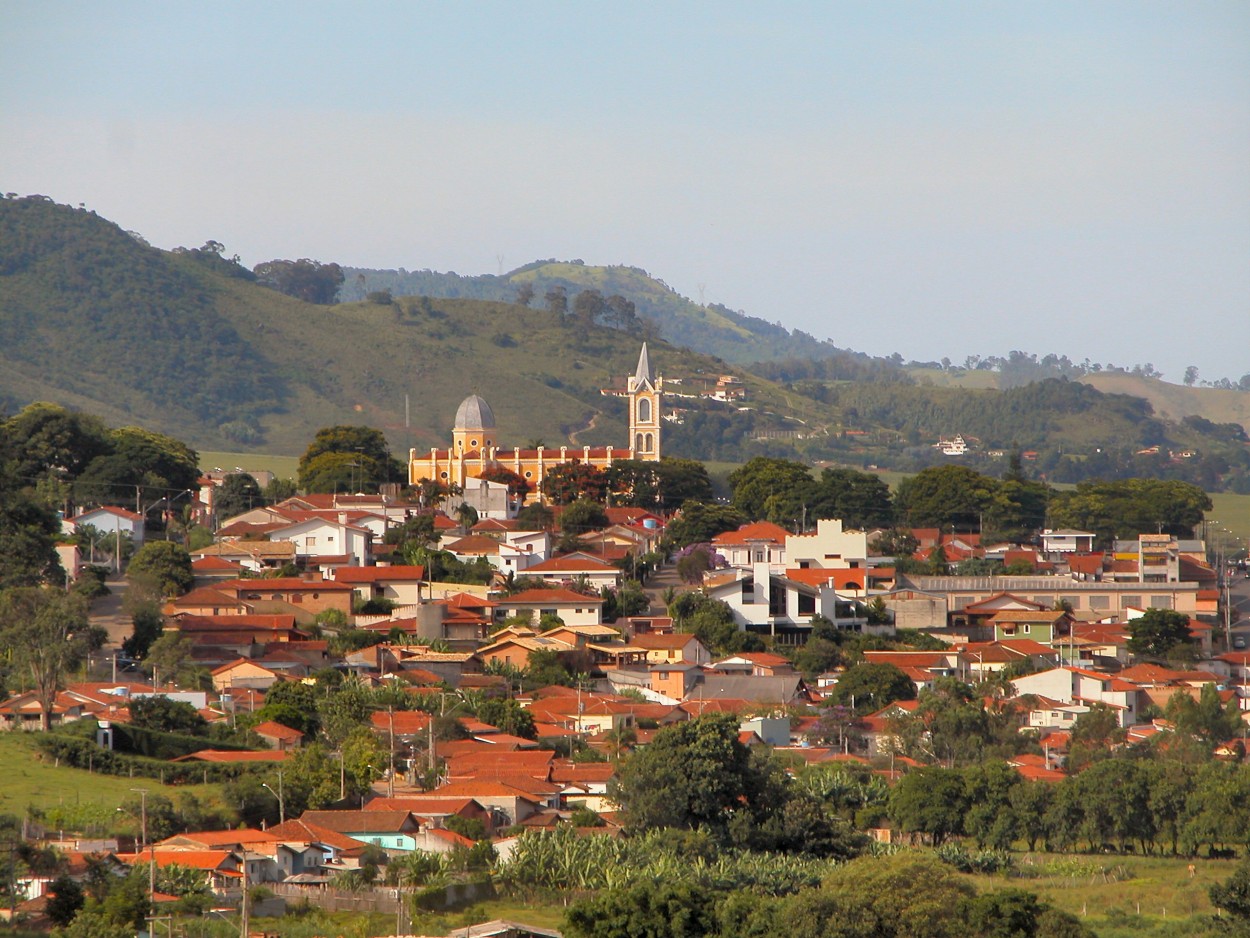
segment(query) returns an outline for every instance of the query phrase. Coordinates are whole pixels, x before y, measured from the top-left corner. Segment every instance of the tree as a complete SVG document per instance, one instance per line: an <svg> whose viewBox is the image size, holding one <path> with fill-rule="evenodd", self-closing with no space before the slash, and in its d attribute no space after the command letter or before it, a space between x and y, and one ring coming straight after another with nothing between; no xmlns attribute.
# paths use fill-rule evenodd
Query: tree
<svg viewBox="0 0 1250 938"><path fill-rule="evenodd" d="M276 259L258 264L252 269L258 284L307 302L324 305L336 302L338 291L345 278L341 267L335 263L322 264L318 261L303 258L295 261Z"/></svg>
<svg viewBox="0 0 1250 938"><path fill-rule="evenodd" d="M747 522L747 516L736 508L697 501L687 501L682 505L679 515L670 521L665 531L665 536L674 547L681 548L691 544L709 542L718 534L736 529Z"/></svg>
<svg viewBox="0 0 1250 938"><path fill-rule="evenodd" d="M584 463L571 462L557 465L546 472L541 483L543 496L548 500L559 505L566 505L581 500L588 500L601 503L607 499L609 480L606 470Z"/></svg>
<svg viewBox="0 0 1250 938"><path fill-rule="evenodd" d="M527 280L518 284L516 288L515 302L519 305L524 307L528 307L534 298L535 292L533 284Z"/></svg>
<svg viewBox="0 0 1250 938"><path fill-rule="evenodd" d="M87 619L86 602L81 596L49 588L20 587L0 591L0 646L9 650L15 674L28 678L40 708L41 730L50 730L52 707L65 675L79 665L94 643Z"/></svg>
<svg viewBox="0 0 1250 938"><path fill-rule="evenodd" d="M1128 624L1129 637L1126 648L1134 654L1154 658L1166 658L1174 654L1178 647L1191 646L1195 643L1190 631L1189 618L1184 614L1171 610L1151 608L1138 618L1130 620Z"/></svg>
<svg viewBox="0 0 1250 938"><path fill-rule="evenodd" d="M969 934L961 912L963 902L973 892L950 867L930 855L904 852L891 856L856 859L831 870L819 889L806 891L786 903L781 934L797 938L963 938Z"/></svg>
<svg viewBox="0 0 1250 938"><path fill-rule="evenodd" d="M1189 365L1184 372L1183 383L1188 387L1192 387L1198 378L1199 370L1197 366Z"/></svg>
<svg viewBox="0 0 1250 938"><path fill-rule="evenodd" d="M55 540L59 532L59 525L55 514L0 478L0 589L18 587L33 587L43 582L61 582L64 576L55 547Z"/></svg>
<svg viewBox="0 0 1250 938"><path fill-rule="evenodd" d="M931 837L935 845L939 845L951 836L962 833L969 802L964 779L959 771L935 766L926 766L908 772L894 787L889 800L889 815L904 831L925 833Z"/></svg>
<svg viewBox="0 0 1250 938"><path fill-rule="evenodd" d="M586 498L580 498L566 506L559 516L560 527L563 532L579 535L604 528L608 523L606 511L601 504Z"/></svg>
<svg viewBox="0 0 1250 938"><path fill-rule="evenodd" d="M158 673L166 680L172 680L180 686L195 687L201 683L201 678L207 679L208 672L200 667L192 655L194 644L191 639L177 631L163 633L151 646L144 661L145 668L154 674Z"/></svg>
<svg viewBox="0 0 1250 938"><path fill-rule="evenodd" d="M1239 736L1244 727L1235 700L1231 701L1228 707L1224 707L1215 683L1205 683L1202 687L1197 701L1187 693L1178 692L1169 697L1165 713L1166 719L1173 724L1177 733L1196 735L1209 743L1220 743Z"/></svg>
<svg viewBox="0 0 1250 938"><path fill-rule="evenodd" d="M187 549L171 541L149 541L135 553L127 569L128 576L132 578L150 578L164 596L175 596L187 592L192 586L194 579L191 568L191 559Z"/></svg>
<svg viewBox="0 0 1250 938"><path fill-rule="evenodd" d="M1211 885L1208 891L1212 904L1227 912L1236 923L1250 923L1250 856L1243 859L1230 877L1223 882Z"/></svg>
<svg viewBox="0 0 1250 938"><path fill-rule="evenodd" d="M574 938L697 938L716 935L715 910L716 895L709 890L687 883L662 883L657 885L648 883L601 891L592 897L579 899L566 911L564 933Z"/></svg>
<svg viewBox="0 0 1250 938"><path fill-rule="evenodd" d="M792 524L803 518L807 504L814 499L816 487L809 468L804 464L789 460L764 457L755 457L728 477L732 492L732 505L753 519L765 519L782 524Z"/></svg>
<svg viewBox="0 0 1250 938"><path fill-rule="evenodd" d="M213 511L218 519L228 519L265 504L265 498L255 478L247 473L231 473L224 478L221 485L217 486L213 494Z"/></svg>
<svg viewBox="0 0 1250 938"><path fill-rule="evenodd" d="M131 725L141 728L155 731L196 735L206 731L207 724L203 716L189 703L182 701L176 701L162 695L134 698L130 703Z"/></svg>
<svg viewBox="0 0 1250 938"><path fill-rule="evenodd" d="M0 424L0 439L5 439L14 458L13 473L18 479L31 479L55 471L71 479L77 476L91 460L110 451L111 446L105 426L98 418L51 403L35 402L25 407L17 414Z"/></svg>
<svg viewBox="0 0 1250 938"><path fill-rule="evenodd" d="M809 505L809 517L820 519L833 518L841 519L847 529L866 529L890 525L893 518L893 504L888 484L878 475L840 467L823 469L816 483L812 501Z"/></svg>
<svg viewBox="0 0 1250 938"><path fill-rule="evenodd" d="M895 665L887 663L861 663L845 671L827 695L827 701L833 704L852 706L857 713L872 713L897 700L916 700L916 687L910 678Z"/></svg>
<svg viewBox="0 0 1250 938"><path fill-rule="evenodd" d="M900 483L895 499L898 517L911 527L934 527L972 531L980 529L984 515L992 510L999 485L998 481L963 466L945 465L925 469Z"/></svg>
<svg viewBox="0 0 1250 938"><path fill-rule="evenodd" d="M1096 533L1101 543L1110 544L1115 538L1159 531L1179 537L1188 537L1212 507L1211 499L1202 489L1192 484L1175 480L1134 478L1118 481L1078 483L1074 490L1056 492L1050 500L1049 515L1052 526L1075 528Z"/></svg>
<svg viewBox="0 0 1250 938"><path fill-rule="evenodd" d="M300 459L298 469L300 488L310 492L325 492L376 489L383 483L401 480L403 468L391 454L384 435L379 430L362 426L338 425L319 430Z"/></svg>
<svg viewBox="0 0 1250 938"><path fill-rule="evenodd" d="M85 903L85 893L81 886L67 875L62 874L49 887L46 909L46 914L53 924L61 928L68 926Z"/></svg>
<svg viewBox="0 0 1250 938"><path fill-rule="evenodd" d="M738 717L720 712L661 729L650 744L622 761L608 786L611 797L621 806L627 831L640 831L655 828L705 829L722 838L728 838L730 822L739 811L758 818L778 806L775 778L738 739Z"/></svg>
<svg viewBox="0 0 1250 938"><path fill-rule="evenodd" d="M658 462L635 460L616 461L607 471L614 504L644 508L653 511L672 510L690 500L711 501L714 493L704 464L696 460L665 457Z"/></svg>
<svg viewBox="0 0 1250 938"><path fill-rule="evenodd" d="M515 699L514 698L485 700L478 708L476 715L479 720L497 728L507 734L527 739L535 739L537 735L533 717L529 710L521 706Z"/></svg>
<svg viewBox="0 0 1250 938"><path fill-rule="evenodd" d="M562 318L567 313L568 307L567 289L561 285L553 285L547 290L544 298L548 309L552 314Z"/></svg>
<svg viewBox="0 0 1250 938"><path fill-rule="evenodd" d="M157 491L163 496L196 490L199 477L198 454L183 442L167 435L135 427L121 427L108 432L109 452L95 457L86 465L73 484L76 499L81 502L125 505L152 497L143 493Z"/></svg>

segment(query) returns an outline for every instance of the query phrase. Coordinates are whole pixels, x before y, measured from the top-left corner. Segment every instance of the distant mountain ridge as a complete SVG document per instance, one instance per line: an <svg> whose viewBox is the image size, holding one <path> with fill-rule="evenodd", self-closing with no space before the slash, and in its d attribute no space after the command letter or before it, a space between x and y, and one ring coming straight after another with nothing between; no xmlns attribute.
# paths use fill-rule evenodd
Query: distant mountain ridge
<svg viewBox="0 0 1250 938"><path fill-rule="evenodd" d="M742 315L694 305L639 269L536 262L500 278L396 271L390 284L348 271L345 288L363 290L367 300L315 305L262 286L212 241L197 249L158 250L96 214L31 196L0 199L0 413L43 399L95 413L112 425L138 425L170 433L198 448L297 455L322 426L362 423L385 430L396 452L446 445L455 408L468 393L480 393L496 410L502 445L599 445L622 442L627 420L622 400L602 391L623 384L656 317L670 339L683 328L699 352L651 339L651 362L666 378L666 453L735 463L759 454L911 471L944 458L932 445L942 436L979 437L963 462L993 473L1010 449L1038 450L1034 471L1059 481L1126 472L1195 479L1210 489L1229 484L1250 489L1250 454L1242 428L1247 392L1175 387L1135 375L1086 376L1112 394L1055 378L998 391L994 372L952 368L906 369L900 361L848 352ZM629 300L591 314L575 298L589 290ZM745 398L708 399L725 375L737 376ZM766 361L751 368L700 352L727 348ZM545 293L557 287L569 294L568 315L546 308ZM533 290L531 305L517 305L517 290ZM418 295L389 298L387 290L417 289Z"/></svg>
<svg viewBox="0 0 1250 938"><path fill-rule="evenodd" d="M530 306L543 307L545 293L553 287L564 287L570 300L582 290L596 290L604 296L621 295L635 304L637 315L658 324L660 335L672 344L683 345L738 365L790 357L817 358L860 354L840 349L828 341L716 304L701 305L681 295L643 269L620 265L596 266L577 261L562 262L549 260L532 262L502 275L463 275L430 271L386 270L346 267L340 299L363 300L370 292L388 290L395 296L428 296L438 298L468 298L517 303L518 291L525 284L535 291Z"/></svg>

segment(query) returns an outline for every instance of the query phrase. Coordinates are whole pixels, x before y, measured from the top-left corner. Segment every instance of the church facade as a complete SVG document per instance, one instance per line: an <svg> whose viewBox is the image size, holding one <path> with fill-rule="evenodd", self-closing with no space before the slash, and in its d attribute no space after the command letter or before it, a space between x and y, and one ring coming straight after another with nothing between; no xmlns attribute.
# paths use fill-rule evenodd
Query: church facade
<svg viewBox="0 0 1250 938"><path fill-rule="evenodd" d="M543 477L554 467L571 463L581 463L603 469L623 460L659 461L661 455L663 378L652 374L647 347L644 342L634 374L628 377L629 436L626 447L570 447L506 448L499 445L495 417L488 403L476 394L470 395L458 407L454 422L451 446L446 449L433 448L424 454L412 449L409 454L409 484L432 480L465 488L490 470L500 468L510 470L526 480L541 498Z"/></svg>

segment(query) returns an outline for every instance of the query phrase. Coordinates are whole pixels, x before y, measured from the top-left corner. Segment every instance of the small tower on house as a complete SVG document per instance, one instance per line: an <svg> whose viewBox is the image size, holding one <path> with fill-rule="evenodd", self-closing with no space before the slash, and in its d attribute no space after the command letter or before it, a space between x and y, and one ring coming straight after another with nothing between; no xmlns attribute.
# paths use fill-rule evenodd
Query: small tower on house
<svg viewBox="0 0 1250 938"><path fill-rule="evenodd" d="M658 461L661 455L661 415L662 377L653 377L649 361L647 346L643 343L635 373L628 378L629 416L630 432L629 447L633 460Z"/></svg>

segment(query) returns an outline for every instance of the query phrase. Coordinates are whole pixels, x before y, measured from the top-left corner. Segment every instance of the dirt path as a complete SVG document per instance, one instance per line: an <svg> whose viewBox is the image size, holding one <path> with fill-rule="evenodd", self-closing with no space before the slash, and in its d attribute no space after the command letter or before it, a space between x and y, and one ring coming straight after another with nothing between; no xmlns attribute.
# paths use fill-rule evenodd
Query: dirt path
<svg viewBox="0 0 1250 938"><path fill-rule="evenodd" d="M578 444L578 438L581 434L589 432L596 427L600 415L599 412L594 412L589 421L585 427L579 430L569 433L569 441L574 444Z"/></svg>

